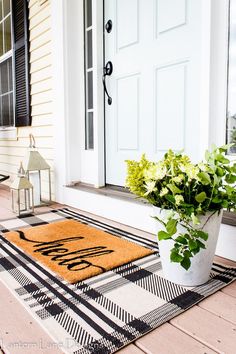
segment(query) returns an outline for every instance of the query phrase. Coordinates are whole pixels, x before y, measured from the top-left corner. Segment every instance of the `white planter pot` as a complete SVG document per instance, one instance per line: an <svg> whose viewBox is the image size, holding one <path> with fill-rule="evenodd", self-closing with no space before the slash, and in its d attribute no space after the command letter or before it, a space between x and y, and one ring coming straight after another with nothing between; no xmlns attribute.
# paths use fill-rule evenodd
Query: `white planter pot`
<svg viewBox="0 0 236 354"><path fill-rule="evenodd" d="M205 243L206 249L201 249L199 253L194 256L191 260L191 267L186 271L179 263L171 262L170 259L170 251L174 245L174 240L164 240L158 241L159 249L163 272L165 278L175 283L186 286L196 286L204 283L208 281L215 253L219 232L223 211L223 209L219 214L210 212L199 218L201 223L201 224L196 226L200 230L204 224L204 226L202 230L208 233L208 240L203 242ZM167 211L154 207L154 216L157 216L162 219L165 218ZM177 236L178 232L182 232L186 230L185 228L178 224L176 236ZM157 232L161 229L159 222L155 221L157 225Z"/></svg>

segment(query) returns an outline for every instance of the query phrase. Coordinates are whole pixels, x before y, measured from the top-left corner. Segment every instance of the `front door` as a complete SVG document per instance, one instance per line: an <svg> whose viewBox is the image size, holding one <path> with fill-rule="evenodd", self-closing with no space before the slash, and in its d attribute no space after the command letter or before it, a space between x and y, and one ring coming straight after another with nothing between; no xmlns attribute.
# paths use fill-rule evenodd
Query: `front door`
<svg viewBox="0 0 236 354"><path fill-rule="evenodd" d="M112 104L105 103L106 157L106 184L123 186L125 181L126 168L125 159L139 159L143 152L152 160L160 158L169 147L177 151L183 149L196 159L199 134L199 106L201 51L200 47L201 33L200 29L201 15L201 0L105 0L105 24L111 19L110 25L105 32L105 63L110 60L113 65L113 71L111 75L106 77L107 90L112 99Z"/></svg>

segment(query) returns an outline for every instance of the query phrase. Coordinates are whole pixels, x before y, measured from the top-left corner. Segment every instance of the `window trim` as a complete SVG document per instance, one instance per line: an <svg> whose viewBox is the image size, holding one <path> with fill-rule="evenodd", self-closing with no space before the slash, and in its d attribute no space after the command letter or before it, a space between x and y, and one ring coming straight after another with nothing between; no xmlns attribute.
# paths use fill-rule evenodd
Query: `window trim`
<svg viewBox="0 0 236 354"><path fill-rule="evenodd" d="M230 98L229 100L230 95L230 91L232 88L230 84L231 83L230 79L230 75L232 70L232 68L230 64L232 63L232 59L230 57L230 53L232 49L232 45L231 40L232 35L231 30L232 30L232 26L231 19L232 21L232 16L231 11L232 13L232 7L236 4L232 5L232 0L228 0L228 35L227 66L227 89L226 96L227 94L226 103L226 107L225 128L225 140L226 144L230 144L232 142L228 134L232 133L232 129L231 128L231 133L229 127L230 119L236 115L230 116L228 115L230 111L229 112L230 104L229 106ZM227 154L229 158L234 159L235 159L236 153L236 152L234 152L229 149L229 150Z"/></svg>
<svg viewBox="0 0 236 354"><path fill-rule="evenodd" d="M18 139L17 128L12 126L13 127L0 127L0 140L16 140Z"/></svg>
<svg viewBox="0 0 236 354"><path fill-rule="evenodd" d="M0 64L5 61L9 58L13 56L13 51L11 48L11 50L1 56L0 57Z"/></svg>
<svg viewBox="0 0 236 354"><path fill-rule="evenodd" d="M208 71L209 81L209 93L208 110L209 118L208 125L209 129L207 145L203 149L211 147L212 144L219 145L225 145L226 125L226 113L227 91L227 69L228 35L228 20L229 0L219 2L210 2L210 15L209 20L210 42L208 63L209 67Z"/></svg>
<svg viewBox="0 0 236 354"><path fill-rule="evenodd" d="M12 91L10 91L7 93L12 92L13 96L13 104L14 106L15 98L15 92L14 88L15 82L15 78L13 74L14 74L13 59L13 51L12 49L6 53L2 56L1 56L0 60L0 64L9 59L10 58L12 58ZM13 125L9 126L1 126L0 124L0 132L8 130L6 131L12 130L16 128L15 125L15 109L13 106ZM0 134L0 138L1 140L2 136L6 136L6 140L7 138L8 140L8 134L7 137L5 133L4 134Z"/></svg>
<svg viewBox="0 0 236 354"><path fill-rule="evenodd" d="M12 35L13 31L12 22L12 0L10 0L10 12L5 16L3 16L1 22L0 20L0 24L5 22L4 21L8 18L6 17L10 17L11 24L10 28L11 26L11 49L13 46L13 39ZM3 35L3 46L5 50L5 39ZM11 51L12 53L12 48L11 50L5 53L0 57L2 57L6 54L7 54ZM1 0L3 1L5 0Z"/></svg>

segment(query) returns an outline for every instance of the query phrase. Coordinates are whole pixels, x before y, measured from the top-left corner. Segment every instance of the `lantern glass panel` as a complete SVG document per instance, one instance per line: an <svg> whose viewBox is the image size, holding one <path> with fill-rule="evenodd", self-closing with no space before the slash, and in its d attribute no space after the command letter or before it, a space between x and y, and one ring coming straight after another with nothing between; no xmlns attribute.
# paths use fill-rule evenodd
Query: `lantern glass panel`
<svg viewBox="0 0 236 354"><path fill-rule="evenodd" d="M40 175L40 171L29 171L28 174L28 178L30 182L33 185L34 189L34 204L35 206L39 206L41 203L41 195L40 197L41 191L41 186Z"/></svg>
<svg viewBox="0 0 236 354"><path fill-rule="evenodd" d="M12 210L19 215L27 214L32 212L34 211L33 202L33 194L32 189L22 189L18 190L12 189Z"/></svg>
<svg viewBox="0 0 236 354"><path fill-rule="evenodd" d="M27 171L27 175L29 180L32 184L34 188L34 205L37 206L42 206L47 205L51 203L51 184L50 173L50 169L45 169L43 170L31 171Z"/></svg>

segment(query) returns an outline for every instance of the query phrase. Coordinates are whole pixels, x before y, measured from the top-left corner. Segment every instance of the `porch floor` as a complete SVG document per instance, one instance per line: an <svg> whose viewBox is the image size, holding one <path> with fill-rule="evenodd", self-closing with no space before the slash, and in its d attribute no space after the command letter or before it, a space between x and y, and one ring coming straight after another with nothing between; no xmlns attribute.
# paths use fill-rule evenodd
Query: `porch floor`
<svg viewBox="0 0 236 354"><path fill-rule="evenodd" d="M173 319L119 351L120 354L140 354L144 353L153 354L209 354L216 353L235 354L236 348L236 281L229 285ZM37 322L16 299L10 291L0 281L0 346L5 353L16 354L55 354L64 353L59 348ZM15 216L11 211L10 200L10 196L8 188L1 184L0 187L0 220L11 218ZM236 262L217 257L216 260L220 261L226 265L236 266ZM36 209L36 213L46 211L50 208L45 207ZM106 219L105 222L121 227L125 227ZM59 208L63 206L55 203L51 208ZM129 230L134 230L126 226L125 228ZM143 234L138 229L134 231ZM88 213L80 212L89 215Z"/></svg>

